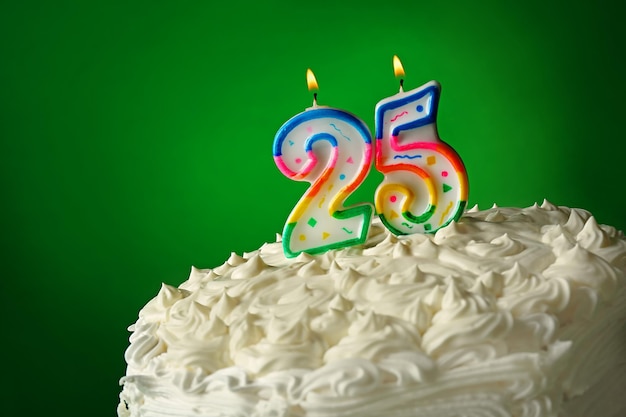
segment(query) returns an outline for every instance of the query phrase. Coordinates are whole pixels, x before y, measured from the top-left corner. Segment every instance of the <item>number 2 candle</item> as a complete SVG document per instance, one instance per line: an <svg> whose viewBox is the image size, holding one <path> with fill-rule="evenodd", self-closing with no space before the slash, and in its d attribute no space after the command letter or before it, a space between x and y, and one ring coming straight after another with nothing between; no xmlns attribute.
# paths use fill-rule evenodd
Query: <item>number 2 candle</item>
<svg viewBox="0 0 626 417"><path fill-rule="evenodd" d="M361 204L347 208L343 205L346 199L363 181L371 168L372 154L372 140L370 132L364 122L352 114L342 110L317 105L317 97L315 93L313 106L289 119L278 131L274 139L273 152L275 163L283 174L293 180L310 182L310 186L298 202L287 219L283 233L283 248L287 257L294 257L303 252L312 254L363 243L367 236L374 208L369 204ZM317 83L312 72L307 70L307 79L310 90L317 90Z"/></svg>
<svg viewBox="0 0 626 417"><path fill-rule="evenodd" d="M384 174L384 179L375 192L375 204L377 213L387 228L396 235L433 232L453 221L459 219L467 203L468 193L468 182L466 170L462 161L457 152L439 138L436 126L437 109L441 87L436 81L432 81L418 88L404 92L402 79L399 93L380 101L375 108L376 162L376 169ZM404 76L404 71L398 57L394 56L394 69L396 76Z"/></svg>

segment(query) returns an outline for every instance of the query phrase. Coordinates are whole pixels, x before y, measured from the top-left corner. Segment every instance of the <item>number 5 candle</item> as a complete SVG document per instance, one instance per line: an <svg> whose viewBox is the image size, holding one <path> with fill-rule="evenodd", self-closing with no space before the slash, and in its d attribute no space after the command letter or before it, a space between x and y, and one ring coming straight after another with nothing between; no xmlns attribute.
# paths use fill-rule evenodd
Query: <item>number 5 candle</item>
<svg viewBox="0 0 626 417"><path fill-rule="evenodd" d="M372 141L370 132L365 123L352 114L342 110L317 105L317 94L314 94L313 106L289 119L277 132L273 146L273 152L275 163L284 175L296 181L308 181L311 185L298 202L288 218L283 231L283 248L287 257L294 257L303 252L312 254L363 243L366 239L374 207L368 204L361 204L347 208L343 205L346 199L363 181L370 170L372 157ZM312 72L307 70L307 79L310 90L317 89L317 83Z"/></svg>
<svg viewBox="0 0 626 417"><path fill-rule="evenodd" d="M375 204L377 213L388 229L396 235L433 232L451 222L460 218L467 203L468 193L468 183L466 170L460 156L438 137L436 119L440 90L439 82L433 81L413 90L404 92L402 79L399 93L380 101L375 108L376 158L376 169L384 174L384 179L377 189L375 195ZM398 57L394 56L394 71L397 76L404 76L404 71Z"/></svg>

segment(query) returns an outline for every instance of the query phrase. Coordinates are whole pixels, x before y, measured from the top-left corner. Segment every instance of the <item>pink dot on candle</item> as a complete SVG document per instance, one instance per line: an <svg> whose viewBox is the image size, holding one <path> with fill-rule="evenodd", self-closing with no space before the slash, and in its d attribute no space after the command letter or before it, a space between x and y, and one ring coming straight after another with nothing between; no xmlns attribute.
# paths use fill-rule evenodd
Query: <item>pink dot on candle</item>
<svg viewBox="0 0 626 417"><path fill-rule="evenodd" d="M444 170L444 171L441 172L441 174L443 177L447 177L448 176L448 172Z"/></svg>
<svg viewBox="0 0 626 417"><path fill-rule="evenodd" d="M397 201L397 197L394 195L393 194L390 198L390 201L393 203Z"/></svg>
<svg viewBox="0 0 626 417"><path fill-rule="evenodd" d="M296 158L295 161L295 163L300 164L302 162L301 158Z"/></svg>

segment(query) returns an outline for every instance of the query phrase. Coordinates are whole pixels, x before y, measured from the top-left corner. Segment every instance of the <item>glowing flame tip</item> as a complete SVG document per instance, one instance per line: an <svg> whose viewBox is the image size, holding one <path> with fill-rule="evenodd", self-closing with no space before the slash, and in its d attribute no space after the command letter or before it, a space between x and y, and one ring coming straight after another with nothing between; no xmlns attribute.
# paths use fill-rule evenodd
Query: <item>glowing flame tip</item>
<svg viewBox="0 0 626 417"><path fill-rule="evenodd" d="M397 77L401 77L405 75L405 73L401 62L397 55L394 55L393 58L394 75Z"/></svg>
<svg viewBox="0 0 626 417"><path fill-rule="evenodd" d="M306 73L307 83L309 91L317 90L319 89L317 81L315 76L312 70L309 68Z"/></svg>

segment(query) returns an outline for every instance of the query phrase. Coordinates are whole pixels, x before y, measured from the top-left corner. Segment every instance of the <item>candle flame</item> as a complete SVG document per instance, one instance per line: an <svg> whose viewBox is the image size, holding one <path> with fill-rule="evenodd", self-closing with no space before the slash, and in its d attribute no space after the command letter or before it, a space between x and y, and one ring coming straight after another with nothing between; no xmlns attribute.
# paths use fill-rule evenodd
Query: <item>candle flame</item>
<svg viewBox="0 0 626 417"><path fill-rule="evenodd" d="M315 76L312 70L309 68L306 73L307 83L309 91L317 90L319 89L317 81Z"/></svg>
<svg viewBox="0 0 626 417"><path fill-rule="evenodd" d="M397 77L401 77L405 75L405 73L401 62L397 55L394 55L393 58L394 75Z"/></svg>

